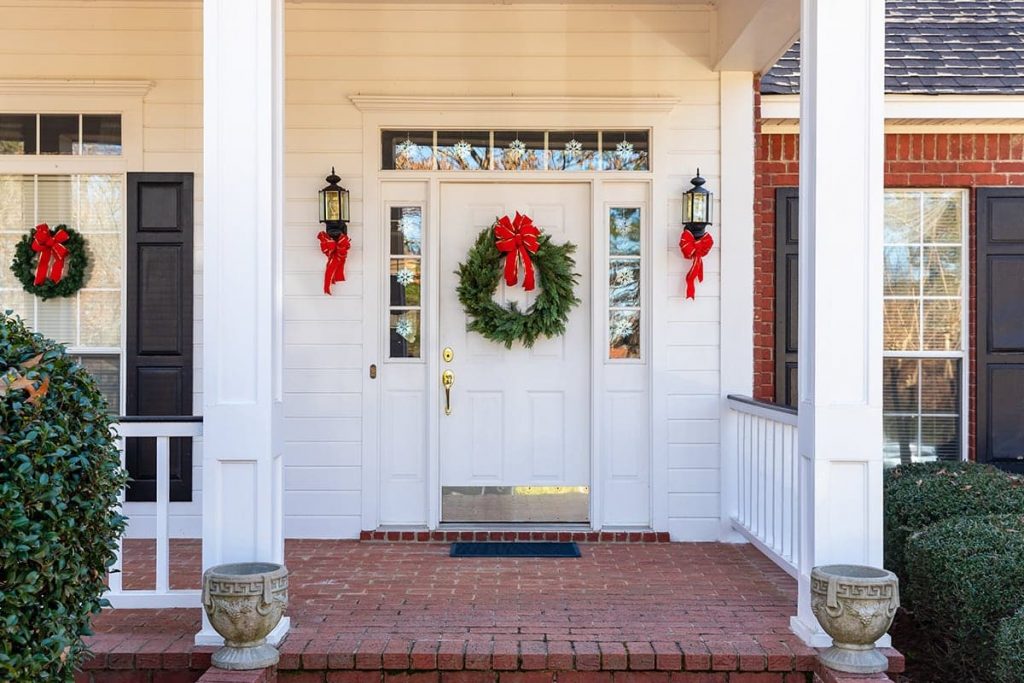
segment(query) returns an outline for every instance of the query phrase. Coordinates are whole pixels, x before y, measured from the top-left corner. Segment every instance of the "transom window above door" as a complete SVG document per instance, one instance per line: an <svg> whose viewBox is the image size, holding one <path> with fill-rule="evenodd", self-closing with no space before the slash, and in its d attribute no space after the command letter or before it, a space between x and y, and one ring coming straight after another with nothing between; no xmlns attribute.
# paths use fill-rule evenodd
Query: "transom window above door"
<svg viewBox="0 0 1024 683"><path fill-rule="evenodd" d="M382 170L423 171L480 171L484 170L585 172L600 171L650 171L650 130L499 130L383 130L381 138Z"/></svg>
<svg viewBox="0 0 1024 683"><path fill-rule="evenodd" d="M38 155L117 156L122 154L122 122L120 114L30 113L0 113L0 155Z"/></svg>

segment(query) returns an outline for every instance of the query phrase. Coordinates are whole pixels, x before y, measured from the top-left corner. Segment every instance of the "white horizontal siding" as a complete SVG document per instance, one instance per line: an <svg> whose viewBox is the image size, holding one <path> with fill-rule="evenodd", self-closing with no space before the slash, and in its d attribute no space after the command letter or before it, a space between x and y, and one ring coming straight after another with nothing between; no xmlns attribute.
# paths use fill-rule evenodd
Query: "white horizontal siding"
<svg viewBox="0 0 1024 683"><path fill-rule="evenodd" d="M377 283L365 283L361 245L364 189L363 158L377 149L363 149L362 116L347 98L356 93L391 95L674 96L682 100L663 136L673 187L684 188L693 169L699 165L713 188L718 184L718 77L707 69L714 14L703 6L544 5L408 6L304 2L287 5L284 280L285 308L284 390L285 532L290 537L354 537L360 529L361 435L362 338L363 320L362 293ZM202 43L200 2L155 0L135 2L50 0L38 3L0 0L0 78L145 79L155 82L145 101L143 122L144 170L196 172L196 276L202 282ZM653 446L665 450L668 471L651 473L668 483L668 525L675 538L713 538L718 533L718 258L714 251L705 263L705 279L694 302L683 300L683 277L688 267L678 254L678 196L669 201L667 225L655 226L654 242L667 258L666 299L653 304L665 308L666 369L660 382L668 442ZM321 294L323 259L314 240L318 229L315 196L332 164L352 194L354 248L348 258L346 282L335 285L333 298ZM202 450L195 452L195 502L171 506L175 535L198 535ZM202 299L196 286L196 410L201 408ZM146 506L128 506L140 530L146 526Z"/></svg>

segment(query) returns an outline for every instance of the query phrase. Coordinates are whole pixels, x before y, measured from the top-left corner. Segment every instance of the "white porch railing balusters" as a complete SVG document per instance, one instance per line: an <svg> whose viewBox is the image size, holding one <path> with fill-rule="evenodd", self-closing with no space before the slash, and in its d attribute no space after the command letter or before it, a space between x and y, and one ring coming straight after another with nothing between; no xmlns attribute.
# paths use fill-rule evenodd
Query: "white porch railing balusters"
<svg viewBox="0 0 1024 683"><path fill-rule="evenodd" d="M796 577L799 560L799 501L797 475L797 416L794 410L738 396L729 396L729 407L736 416L738 433L736 458L738 471L736 513L732 520L732 526L787 572Z"/></svg>
<svg viewBox="0 0 1024 683"><path fill-rule="evenodd" d="M153 438L156 442L156 462L155 539L155 589L125 589L123 579L124 560L123 553L123 540L119 540L116 560L108 577L108 591L105 596L115 608L147 608L200 607L200 590L175 590L170 588L170 446L172 438L185 438L194 439L202 436L202 417L133 417L125 418L114 427L118 436L122 467L125 467L125 440L129 438ZM124 506L125 495L123 490L119 499Z"/></svg>

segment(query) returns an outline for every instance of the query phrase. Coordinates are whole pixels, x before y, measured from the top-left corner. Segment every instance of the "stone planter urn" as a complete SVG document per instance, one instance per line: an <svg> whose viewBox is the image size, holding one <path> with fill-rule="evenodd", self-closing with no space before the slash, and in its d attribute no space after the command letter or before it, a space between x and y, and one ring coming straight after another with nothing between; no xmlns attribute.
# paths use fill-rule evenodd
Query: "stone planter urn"
<svg viewBox="0 0 1024 683"><path fill-rule="evenodd" d="M833 640L833 646L825 650L820 656L822 663L838 671L852 673L884 673L888 667L888 660L875 646L875 642L886 633L899 606L898 578L890 571L862 565L828 565L813 568L811 575L812 610L824 630Z"/></svg>
<svg viewBox="0 0 1024 683"><path fill-rule="evenodd" d="M288 571L282 564L251 562L219 565L208 569L203 576L202 603L212 626L225 639L225 646L212 655L212 664L220 669L241 670L257 669L275 665L279 659L279 652L265 640L280 621L287 605Z"/></svg>

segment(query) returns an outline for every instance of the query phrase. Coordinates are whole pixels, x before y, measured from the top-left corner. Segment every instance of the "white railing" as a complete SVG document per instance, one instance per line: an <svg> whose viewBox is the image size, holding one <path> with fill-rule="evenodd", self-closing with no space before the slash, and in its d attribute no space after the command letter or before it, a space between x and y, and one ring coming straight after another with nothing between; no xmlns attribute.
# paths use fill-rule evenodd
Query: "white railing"
<svg viewBox="0 0 1024 683"><path fill-rule="evenodd" d="M740 396L728 396L728 402L736 422L736 504L731 526L795 578L799 564L799 472L797 414L795 410Z"/></svg>
<svg viewBox="0 0 1024 683"><path fill-rule="evenodd" d="M119 441L122 468L125 466L125 438L154 438L156 442L156 486L155 517L156 522L155 543L155 586L151 589L125 589L123 585L123 542L118 542L117 559L108 577L109 591L105 596L115 608L151 608L200 607L200 590L171 590L170 585L170 541L169 537L170 485L170 446L172 438L196 438L202 436L202 418L190 416L122 417L114 429ZM124 491L122 491L120 504L124 505Z"/></svg>

